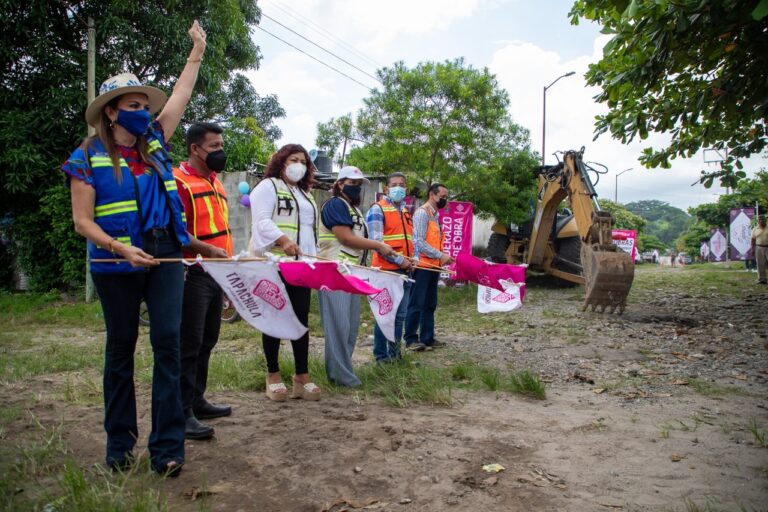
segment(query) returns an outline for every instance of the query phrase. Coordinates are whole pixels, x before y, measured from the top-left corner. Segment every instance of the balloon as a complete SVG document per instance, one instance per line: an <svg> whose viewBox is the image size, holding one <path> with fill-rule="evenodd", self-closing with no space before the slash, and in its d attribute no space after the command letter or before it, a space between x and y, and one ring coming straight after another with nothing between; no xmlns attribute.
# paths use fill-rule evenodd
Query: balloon
<svg viewBox="0 0 768 512"><path fill-rule="evenodd" d="M238 191L242 194L247 194L250 192L250 188L249 184L245 181L241 181L238 185Z"/></svg>
<svg viewBox="0 0 768 512"><path fill-rule="evenodd" d="M318 150L313 148L314 149L310 149L308 153L311 160L314 162L317 156L318 152Z"/></svg>
<svg viewBox="0 0 768 512"><path fill-rule="evenodd" d="M251 205L249 196L245 194L241 196L239 201L242 206L250 208Z"/></svg>

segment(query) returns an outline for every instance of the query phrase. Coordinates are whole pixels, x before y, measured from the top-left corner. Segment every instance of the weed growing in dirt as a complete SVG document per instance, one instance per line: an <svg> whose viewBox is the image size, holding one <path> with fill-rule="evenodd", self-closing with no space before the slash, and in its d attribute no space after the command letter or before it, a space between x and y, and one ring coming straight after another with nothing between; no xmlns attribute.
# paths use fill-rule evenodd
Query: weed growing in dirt
<svg viewBox="0 0 768 512"><path fill-rule="evenodd" d="M743 390L734 386L728 386L720 385L701 379L693 378L689 380L689 386L700 394L705 396L716 397L727 395L740 395L745 394Z"/></svg>
<svg viewBox="0 0 768 512"><path fill-rule="evenodd" d="M522 371L510 374L507 382L505 386L510 392L543 400L546 398L546 391L544 383L536 376L528 370L522 370Z"/></svg>
<svg viewBox="0 0 768 512"><path fill-rule="evenodd" d="M67 375L66 381L62 387L62 398L67 402L82 405L98 405L103 403L102 385L94 379L88 376L77 374L73 376Z"/></svg>
<svg viewBox="0 0 768 512"><path fill-rule="evenodd" d="M768 429L761 429L757 424L756 420L752 419L750 423L747 428L752 433L756 443L761 447L768 448Z"/></svg>

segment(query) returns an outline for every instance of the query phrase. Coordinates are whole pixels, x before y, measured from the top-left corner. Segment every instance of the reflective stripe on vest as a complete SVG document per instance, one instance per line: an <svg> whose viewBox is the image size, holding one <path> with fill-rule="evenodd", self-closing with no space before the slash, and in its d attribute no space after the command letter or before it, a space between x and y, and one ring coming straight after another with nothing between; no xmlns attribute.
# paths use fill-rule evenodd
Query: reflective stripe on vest
<svg viewBox="0 0 768 512"><path fill-rule="evenodd" d="M442 252L443 247L444 235L438 223L430 214L425 238L426 243L431 247ZM429 265L424 265L425 268L430 268L439 267L440 263L439 259L429 258L420 254L419 257L419 263L423 262ZM430 211L426 209L426 205L422 206L429 215Z"/></svg>
<svg viewBox="0 0 768 512"><path fill-rule="evenodd" d="M403 204L402 211L390 204L387 199L382 199L375 204L381 208L383 215L383 241L398 253L408 257L412 256L414 252L412 238L412 233L413 227L409 212ZM390 262L378 254L378 252L373 252L372 262L372 266L387 270L394 270L399 268L399 265Z"/></svg>
<svg viewBox="0 0 768 512"><path fill-rule="evenodd" d="M273 177L269 179L275 189L276 197L275 207L272 214L272 220L279 230L293 242L298 244L300 233L300 210L299 203L289 185L281 179ZM318 217L317 207L311 194L306 193L300 189L297 189L311 205L313 209L313 235L315 239L315 246L318 242L318 235L316 226ZM280 256L285 254L281 247L274 245L269 251L276 255Z"/></svg>
<svg viewBox="0 0 768 512"><path fill-rule="evenodd" d="M319 236L319 248L318 255L323 258L340 261L353 264L364 264L364 260L366 255L366 251L351 248L342 244L338 240L331 230L329 230L321 221ZM360 210L346 202L343 198L337 197L344 202L353 221L352 232L356 236L367 238L367 230L365 224L362 220L362 214ZM329 200L323 206L328 205Z"/></svg>
<svg viewBox="0 0 768 512"><path fill-rule="evenodd" d="M192 222L188 224L188 230L198 239L226 251L230 257L233 253L233 243L228 221L228 209L226 193L221 183L217 178L212 184L209 179L193 174L188 174L179 169L174 169L174 186L179 182L188 191L191 201L191 210L190 214Z"/></svg>

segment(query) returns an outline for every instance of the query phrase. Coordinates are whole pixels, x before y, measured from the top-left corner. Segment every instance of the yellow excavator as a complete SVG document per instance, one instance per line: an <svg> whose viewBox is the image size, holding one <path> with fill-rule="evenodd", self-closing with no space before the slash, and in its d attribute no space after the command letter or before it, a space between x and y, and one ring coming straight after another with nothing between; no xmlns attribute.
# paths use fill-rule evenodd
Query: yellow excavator
<svg viewBox="0 0 768 512"><path fill-rule="evenodd" d="M595 189L588 173L588 167L582 160L584 149L563 153L563 160L556 165L539 167L535 171L538 182L535 211L532 219L520 226L506 226L500 223L495 223L488 247L488 254L492 261L517 264L527 263L531 269L539 270L563 280L585 285L585 298L582 310L587 309L623 313L634 276L634 262L629 254L618 248L612 241L613 219L611 213L600 210ZM560 210L561 202L568 200L569 209Z"/></svg>

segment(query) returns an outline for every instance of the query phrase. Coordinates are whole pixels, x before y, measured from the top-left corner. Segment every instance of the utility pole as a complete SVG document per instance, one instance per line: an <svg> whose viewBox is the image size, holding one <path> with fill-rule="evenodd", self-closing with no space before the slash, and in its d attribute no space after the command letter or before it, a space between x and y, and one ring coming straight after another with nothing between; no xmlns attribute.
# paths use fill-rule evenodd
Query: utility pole
<svg viewBox="0 0 768 512"><path fill-rule="evenodd" d="M95 23L93 17L88 17L87 46L87 100L89 105L95 98L95 28ZM95 291L90 269L90 262L86 251L86 279L85 298L86 302L92 302L95 298ZM95 128L88 125L88 136L95 135Z"/></svg>

